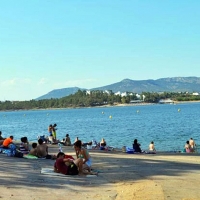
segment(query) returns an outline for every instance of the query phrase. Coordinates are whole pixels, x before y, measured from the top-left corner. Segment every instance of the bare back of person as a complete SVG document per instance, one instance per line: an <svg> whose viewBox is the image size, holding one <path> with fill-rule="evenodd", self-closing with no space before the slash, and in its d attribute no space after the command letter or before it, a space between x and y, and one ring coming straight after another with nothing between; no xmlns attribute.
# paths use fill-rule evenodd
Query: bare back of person
<svg viewBox="0 0 200 200"><path fill-rule="evenodd" d="M37 156L43 158L41 157L46 157L48 153L48 146L45 144L39 144L37 147Z"/></svg>

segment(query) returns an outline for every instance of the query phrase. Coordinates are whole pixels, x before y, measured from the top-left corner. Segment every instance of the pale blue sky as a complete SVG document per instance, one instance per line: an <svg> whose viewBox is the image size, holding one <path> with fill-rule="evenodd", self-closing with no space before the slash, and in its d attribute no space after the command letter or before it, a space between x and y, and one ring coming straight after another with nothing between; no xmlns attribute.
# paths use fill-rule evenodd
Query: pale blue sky
<svg viewBox="0 0 200 200"><path fill-rule="evenodd" d="M91 88L103 86L118 82L126 78L134 80L159 79L160 78L180 76L195 76L200 77L200 0L130 0L47 0L0 0L0 100L28 100L36 98L55 89L71 87Z"/></svg>

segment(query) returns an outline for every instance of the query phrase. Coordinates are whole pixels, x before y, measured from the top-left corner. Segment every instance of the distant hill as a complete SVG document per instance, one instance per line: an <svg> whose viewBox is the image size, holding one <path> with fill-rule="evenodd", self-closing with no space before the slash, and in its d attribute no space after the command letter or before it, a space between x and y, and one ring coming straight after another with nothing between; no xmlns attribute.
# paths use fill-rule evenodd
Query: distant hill
<svg viewBox="0 0 200 200"><path fill-rule="evenodd" d="M48 99L55 98L60 98L71 95L71 94L75 94L79 89L81 90L85 90L78 87L71 87L69 88L57 89L53 90L46 94L35 99L36 100Z"/></svg>
<svg viewBox="0 0 200 200"><path fill-rule="evenodd" d="M150 92L162 92L166 91L171 92L187 92L185 91L192 92L199 92L200 90L200 78L198 77L176 77L172 78L163 78L155 80L150 80L152 79L146 80L137 80L125 79L120 82L105 86L91 89L94 90L111 90L114 92L118 92L118 91L122 92L126 92L126 91L135 93Z"/></svg>
<svg viewBox="0 0 200 200"><path fill-rule="evenodd" d="M36 100L42 99L59 98L72 94L76 93L79 89L82 90L111 90L114 92L128 92L139 93L139 94L143 92L200 92L200 77L173 77L171 78L163 78L155 80L150 79L148 80L137 80L125 79L119 82L109 85L96 88L88 89L83 89L76 87L66 88L54 90L45 95L42 96L37 98Z"/></svg>

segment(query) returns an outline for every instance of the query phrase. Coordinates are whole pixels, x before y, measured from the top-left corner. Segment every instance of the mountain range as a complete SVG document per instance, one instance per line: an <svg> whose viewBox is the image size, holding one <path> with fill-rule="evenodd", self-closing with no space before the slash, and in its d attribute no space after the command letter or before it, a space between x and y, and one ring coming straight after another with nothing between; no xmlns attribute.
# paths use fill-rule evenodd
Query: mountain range
<svg viewBox="0 0 200 200"><path fill-rule="evenodd" d="M143 92L200 92L200 77L173 77L169 78L162 78L155 80L151 79L147 80L137 80L125 79L119 82L104 86L95 88L87 89L85 88L73 87L58 89L53 90L46 94L35 99L36 100L47 99L56 98L60 98L74 94L79 90L103 90L103 91L107 90L111 90L115 93L120 91L121 93L124 92L131 92L140 94Z"/></svg>

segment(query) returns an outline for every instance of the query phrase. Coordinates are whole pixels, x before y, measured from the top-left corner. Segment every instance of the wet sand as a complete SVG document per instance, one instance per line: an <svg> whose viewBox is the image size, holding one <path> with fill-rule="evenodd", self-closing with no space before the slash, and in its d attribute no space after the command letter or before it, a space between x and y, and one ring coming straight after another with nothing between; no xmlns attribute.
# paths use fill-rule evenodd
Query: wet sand
<svg viewBox="0 0 200 200"><path fill-rule="evenodd" d="M31 200L37 199L46 200L113 200L166 200L200 200L200 192L199 188L200 182L200 154L163 153L151 154L128 154L115 151L109 152L94 150L89 150L93 160L93 168L99 171L98 176L88 177L83 176L63 177L44 175L40 173L42 167L53 167L54 161L39 159L33 160L29 159L8 157L4 154L0 154L0 161L1 165L0 170L0 199ZM74 156L75 154L72 147L63 147L64 152ZM58 146L51 145L49 148L50 155L58 152Z"/></svg>

